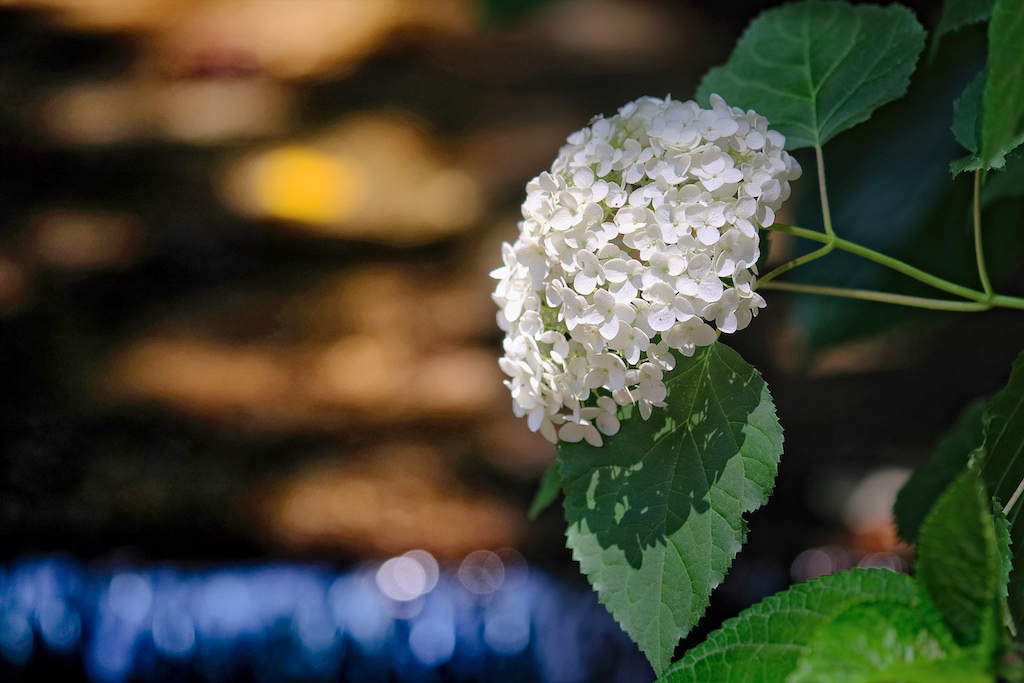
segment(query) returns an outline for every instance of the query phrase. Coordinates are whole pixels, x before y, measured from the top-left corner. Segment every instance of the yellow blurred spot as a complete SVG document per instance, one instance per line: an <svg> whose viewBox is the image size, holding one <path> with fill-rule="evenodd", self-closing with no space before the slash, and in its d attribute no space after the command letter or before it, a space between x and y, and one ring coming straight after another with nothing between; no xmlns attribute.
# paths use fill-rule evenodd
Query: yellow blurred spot
<svg viewBox="0 0 1024 683"><path fill-rule="evenodd" d="M447 147L426 127L399 115L378 112L351 118L307 141L294 142L254 155L246 155L227 164L218 183L223 201L240 213L258 219L279 219L278 227L309 232L323 237L366 240L406 246L427 244L456 235L478 225L484 209L483 193L475 177L454 164L445 153Z"/></svg>
<svg viewBox="0 0 1024 683"><path fill-rule="evenodd" d="M366 184L360 172L341 158L304 146L287 146L268 152L253 165L251 179L252 194L260 209L269 217L311 223L332 223L349 219L362 208L366 197Z"/></svg>

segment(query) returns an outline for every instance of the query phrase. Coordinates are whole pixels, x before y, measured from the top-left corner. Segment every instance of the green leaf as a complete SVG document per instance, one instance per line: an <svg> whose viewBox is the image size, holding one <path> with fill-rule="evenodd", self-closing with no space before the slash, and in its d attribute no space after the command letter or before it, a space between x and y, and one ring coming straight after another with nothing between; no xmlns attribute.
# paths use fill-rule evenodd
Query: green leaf
<svg viewBox="0 0 1024 683"><path fill-rule="evenodd" d="M821 145L839 133L868 119L875 109L903 95L924 44L925 32L909 9L896 4L885 8L871 5L854 6L844 2L809 0L765 11L751 22L725 65L710 70L698 88L698 98L705 101L711 93L719 93L730 105L756 110L787 138L787 149Z"/></svg>
<svg viewBox="0 0 1024 683"><path fill-rule="evenodd" d="M964 171L981 169L982 163L978 155L978 135L979 119L986 76L983 69L967 86L954 104L953 122L951 128L957 141L971 153L968 157L951 162L950 167L951 172L955 176Z"/></svg>
<svg viewBox="0 0 1024 683"><path fill-rule="evenodd" d="M1009 523L998 500L992 499L992 512L995 523L996 537L1000 560L1000 572L998 584L1001 588L1001 595L1004 599L1008 597L1009 579L1012 568L1012 543Z"/></svg>
<svg viewBox="0 0 1024 683"><path fill-rule="evenodd" d="M985 79L985 71L981 70L977 75L967 86L964 91L954 104L954 114L951 128L957 141L966 149L975 154L978 149L978 133L977 129L978 117L981 108Z"/></svg>
<svg viewBox="0 0 1024 683"><path fill-rule="evenodd" d="M916 575L945 620L957 641L965 647L984 643L987 652L995 653L1001 643L1003 584L1001 580L1002 562L990 497L978 472L968 466L953 482L939 498L922 525L917 550Z"/></svg>
<svg viewBox="0 0 1024 683"><path fill-rule="evenodd" d="M954 32L970 24L986 21L991 14L994 0L947 0L943 5L942 15L933 33L930 55L933 59L941 40L946 34Z"/></svg>
<svg viewBox="0 0 1024 683"><path fill-rule="evenodd" d="M984 165L979 156L975 154L955 160L950 163L950 172L954 177L964 172L971 172L981 170Z"/></svg>
<svg viewBox="0 0 1024 683"><path fill-rule="evenodd" d="M532 521L537 519L543 511L551 505L558 497L561 492L561 478L559 474L557 461L554 461L548 468L542 478L537 491L529 507L527 514L528 518Z"/></svg>
<svg viewBox="0 0 1024 683"><path fill-rule="evenodd" d="M912 606L921 604L916 582L907 576L879 569L854 569L811 580L768 598L728 620L701 644L693 648L667 671L661 681L665 683L773 683L785 681L797 666L801 650L810 643L819 629L845 610L856 604L881 601Z"/></svg>
<svg viewBox="0 0 1024 683"><path fill-rule="evenodd" d="M1021 47L1021 42L1024 37L1024 3L1019 0L995 0L988 32L989 41L988 72L984 89L982 123L980 139L980 156L987 168L1001 168L1005 162L1005 155L1024 141L1024 51Z"/></svg>
<svg viewBox="0 0 1024 683"><path fill-rule="evenodd" d="M951 163L951 172L956 175L963 171L1002 168L1007 162L1005 155L1024 143L1024 96L1019 92L1024 86L1024 56L1018 47L1024 28L1024 6L1015 0L1011 7L1002 7L994 23L989 26L989 64L997 71L987 78L985 69L970 83L954 106L953 132L957 140L972 154ZM1019 170L994 183L1001 189L987 192L986 203L992 202L991 196L1019 186ZM973 10L981 21L992 14L994 0L974 3ZM983 143L989 146L983 154L979 149Z"/></svg>
<svg viewBox="0 0 1024 683"><path fill-rule="evenodd" d="M982 444L982 416L985 405L984 400L978 400L967 407L952 430L946 433L936 446L928 461L917 469L898 494L893 509L894 515L901 534L908 541L915 542L921 525L932 506L947 487L967 465L971 452Z"/></svg>
<svg viewBox="0 0 1024 683"><path fill-rule="evenodd" d="M1003 502L1010 533L1013 567L1010 576L1008 601L1011 619L1016 625L1017 638L1021 638L1024 619L1024 520L1020 513L1024 504L1020 499L1024 483L1024 353L1014 361L1008 385L992 398L984 414L984 442L976 457L989 493L995 499Z"/></svg>
<svg viewBox="0 0 1024 683"><path fill-rule="evenodd" d="M773 486L782 449L782 432L768 388L759 373L728 347L717 343L681 360L674 371L666 375L667 405L645 422L635 415L623 420L620 432L595 449L585 444L559 444L558 463L564 487L568 545L603 603L650 660L656 672L665 671L679 639L690 631L706 610L712 589L720 583L745 539L744 514L764 505Z"/></svg>
<svg viewBox="0 0 1024 683"><path fill-rule="evenodd" d="M874 602L854 606L846 610L818 631L803 653L795 672L787 679L787 683L866 683L880 681L899 681L903 683L960 683L992 681L987 662L975 653L961 653L943 624L926 605L909 605L892 602Z"/></svg>

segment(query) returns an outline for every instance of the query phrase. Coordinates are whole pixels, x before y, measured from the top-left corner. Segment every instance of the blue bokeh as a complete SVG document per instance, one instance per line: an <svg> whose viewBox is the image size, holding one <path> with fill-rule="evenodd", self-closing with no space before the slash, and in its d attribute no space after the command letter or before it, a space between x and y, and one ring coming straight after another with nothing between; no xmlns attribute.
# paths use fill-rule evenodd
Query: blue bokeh
<svg viewBox="0 0 1024 683"><path fill-rule="evenodd" d="M331 681L549 681L563 683L591 681L649 681L653 674L642 657L587 588L566 584L533 567L511 566L492 584L464 580L473 572L436 570L430 584L408 582L397 600L381 578L382 565L370 565L341 573L310 566L275 564L197 570L172 567L94 568L57 555L20 560L0 568L0 680L31 680L54 671L91 683L226 681L325 683Z"/></svg>

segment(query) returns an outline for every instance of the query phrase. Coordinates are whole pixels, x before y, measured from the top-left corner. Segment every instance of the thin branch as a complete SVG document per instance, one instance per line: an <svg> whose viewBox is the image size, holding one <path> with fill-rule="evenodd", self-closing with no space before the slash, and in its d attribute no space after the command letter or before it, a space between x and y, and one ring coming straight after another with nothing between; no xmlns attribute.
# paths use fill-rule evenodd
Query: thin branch
<svg viewBox="0 0 1024 683"><path fill-rule="evenodd" d="M1007 515L1014 506L1024 491L1024 479L1021 480L1016 489L1003 509L1003 514Z"/></svg>
<svg viewBox="0 0 1024 683"><path fill-rule="evenodd" d="M832 223L827 192L823 154L822 148L819 143L815 148L817 170L819 191L822 214L825 233L830 236L835 236Z"/></svg>
<svg viewBox="0 0 1024 683"><path fill-rule="evenodd" d="M804 264L822 257L833 251L835 247L835 243L827 243L825 246L807 254L787 262L777 267L759 279L759 284L764 284L787 272L792 269Z"/></svg>
<svg viewBox="0 0 1024 683"><path fill-rule="evenodd" d="M986 296L990 299L995 295L988 275L983 252L981 222L981 171L977 170L974 175L973 221L974 231L974 243L979 277Z"/></svg>
<svg viewBox="0 0 1024 683"><path fill-rule="evenodd" d="M832 296L902 305L933 310L969 312L987 310L993 306L985 302L947 300L920 297L865 290L781 282L758 283L758 289L770 289Z"/></svg>
<svg viewBox="0 0 1024 683"><path fill-rule="evenodd" d="M780 224L774 224L767 229L823 243L834 243L834 248L854 254L889 268L942 291L974 301L984 301L989 299L983 292L953 283L884 254L841 238L802 228Z"/></svg>

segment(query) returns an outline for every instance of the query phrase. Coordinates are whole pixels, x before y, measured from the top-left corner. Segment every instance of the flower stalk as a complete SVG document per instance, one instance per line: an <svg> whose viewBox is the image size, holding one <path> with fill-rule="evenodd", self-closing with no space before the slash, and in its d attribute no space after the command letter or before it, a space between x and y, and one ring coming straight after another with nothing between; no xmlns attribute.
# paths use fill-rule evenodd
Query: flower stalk
<svg viewBox="0 0 1024 683"><path fill-rule="evenodd" d="M835 249L851 253L886 267L939 290L963 298L967 302L960 302L895 295L878 296L886 293L838 288L766 282L774 273L783 269L789 270L805 262L802 257L782 265L759 282L758 286L767 289L782 289L885 302L938 310L979 311L995 308L1008 308L1024 310L1024 298L989 293L954 283L879 252L838 237L799 227L782 224L775 224L766 229L826 244ZM972 304L976 305L950 307L953 304ZM865 294L872 294L870 300ZM811 254L817 254L821 249Z"/></svg>
<svg viewBox="0 0 1024 683"><path fill-rule="evenodd" d="M986 296L991 299L994 293L986 268L982 243L981 220L981 171L977 170L974 175L973 210L974 244L979 277Z"/></svg>

